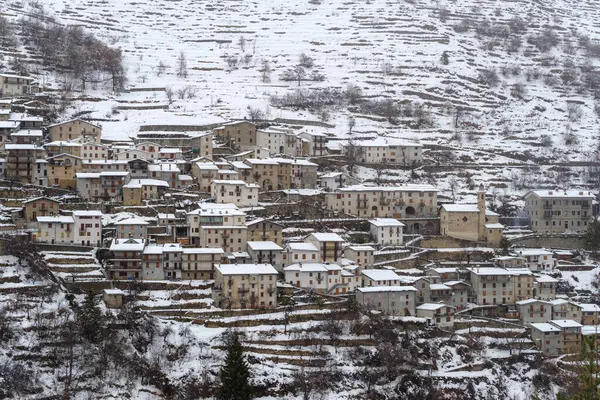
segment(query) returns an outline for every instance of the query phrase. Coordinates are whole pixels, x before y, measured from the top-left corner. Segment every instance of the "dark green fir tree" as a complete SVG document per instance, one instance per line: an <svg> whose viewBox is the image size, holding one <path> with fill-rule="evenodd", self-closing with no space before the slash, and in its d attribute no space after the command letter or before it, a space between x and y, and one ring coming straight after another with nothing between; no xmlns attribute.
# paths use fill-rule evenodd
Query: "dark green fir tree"
<svg viewBox="0 0 600 400"><path fill-rule="evenodd" d="M249 382L250 375L249 368L244 356L242 347L237 333L231 333L228 338L227 343L227 354L224 363L221 368L221 385L218 396L218 400L248 400L252 398L252 389Z"/></svg>

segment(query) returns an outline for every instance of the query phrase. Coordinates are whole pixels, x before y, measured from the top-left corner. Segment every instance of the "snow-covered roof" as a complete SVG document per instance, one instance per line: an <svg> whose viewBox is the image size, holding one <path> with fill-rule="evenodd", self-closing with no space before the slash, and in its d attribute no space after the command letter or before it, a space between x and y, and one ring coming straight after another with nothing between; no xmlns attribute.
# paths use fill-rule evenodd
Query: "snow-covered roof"
<svg viewBox="0 0 600 400"><path fill-rule="evenodd" d="M583 190L534 190L527 193L524 197L527 197L533 194L540 198L569 198L573 197L578 198L587 198L591 199L595 196L591 192Z"/></svg>
<svg viewBox="0 0 600 400"><path fill-rule="evenodd" d="M475 267L471 268L468 268L468 270L477 275L483 275L481 276L490 275L512 275L511 271L508 270L504 268L492 267Z"/></svg>
<svg viewBox="0 0 600 400"><path fill-rule="evenodd" d="M163 254L163 246L161 245L157 245L153 244L155 245L149 245L144 248L143 254L146 255L154 255Z"/></svg>
<svg viewBox="0 0 600 400"><path fill-rule="evenodd" d="M159 149L159 153L180 153L182 152L181 148L175 147L170 148L168 147L164 147L166 148L161 148Z"/></svg>
<svg viewBox="0 0 600 400"><path fill-rule="evenodd" d="M328 179L332 178L336 178L343 175L343 173L341 172L328 172L330 173L326 173L320 176L320 178Z"/></svg>
<svg viewBox="0 0 600 400"><path fill-rule="evenodd" d="M290 250L295 251L315 252L319 251L317 247L313 244L312 243L298 242L291 242L286 245L288 246Z"/></svg>
<svg viewBox="0 0 600 400"><path fill-rule="evenodd" d="M312 236L317 240L321 242L342 242L344 241L342 237L335 233L331 233L315 232L316 233L311 233L310 236Z"/></svg>
<svg viewBox="0 0 600 400"><path fill-rule="evenodd" d="M355 185L337 189L338 192L436 192L439 190L432 185L426 184L411 184L413 185L393 186L377 186Z"/></svg>
<svg viewBox="0 0 600 400"><path fill-rule="evenodd" d="M434 311L445 307L453 307L449 305L442 303L425 303L415 308L418 310Z"/></svg>
<svg viewBox="0 0 600 400"><path fill-rule="evenodd" d="M499 223L494 223L490 224L485 224L485 228L488 229L504 229L504 225L503 225Z"/></svg>
<svg viewBox="0 0 600 400"><path fill-rule="evenodd" d="M529 256L548 255L553 255L553 253L547 250L543 249L515 249L515 252L521 256Z"/></svg>
<svg viewBox="0 0 600 400"><path fill-rule="evenodd" d="M280 164L276 160L272 159L262 159L250 158L246 158L248 159L244 160L246 163L260 165L276 165Z"/></svg>
<svg viewBox="0 0 600 400"><path fill-rule="evenodd" d="M108 295L125 295L125 292L120 289L103 289L103 292Z"/></svg>
<svg viewBox="0 0 600 400"><path fill-rule="evenodd" d="M216 179L211 182L215 184L228 185L241 185L245 186L246 184L246 182L242 180L220 180Z"/></svg>
<svg viewBox="0 0 600 400"><path fill-rule="evenodd" d="M451 290L451 288L445 284L431 284L430 286L430 290Z"/></svg>
<svg viewBox="0 0 600 400"><path fill-rule="evenodd" d="M41 137L44 135L43 134L42 130L30 129L22 129L20 130L10 134L11 137Z"/></svg>
<svg viewBox="0 0 600 400"><path fill-rule="evenodd" d="M150 179L133 179L125 185L122 187L127 188L141 188L144 186L148 186L167 187L168 189L169 185L168 182L162 180Z"/></svg>
<svg viewBox="0 0 600 400"><path fill-rule="evenodd" d="M110 251L141 251L145 248L145 243L143 239L134 239L130 238L128 239L114 239L110 247Z"/></svg>
<svg viewBox="0 0 600 400"><path fill-rule="evenodd" d="M340 270L342 269L339 265L330 263L296 263L288 266L284 268L284 271L289 271L312 272L327 272L333 270Z"/></svg>
<svg viewBox="0 0 600 400"><path fill-rule="evenodd" d="M178 164L172 163L162 163L158 164L150 164L148 167L148 171L151 172L180 172L180 170L177 165Z"/></svg>
<svg viewBox="0 0 600 400"><path fill-rule="evenodd" d="M538 277L536 277L536 282L541 283L556 283L560 280L551 277L547 275L542 275Z"/></svg>
<svg viewBox="0 0 600 400"><path fill-rule="evenodd" d="M448 281L444 282L444 284L450 287L452 287L458 285L462 285L471 286L470 284L464 281L460 280L455 280L457 281Z"/></svg>
<svg viewBox="0 0 600 400"><path fill-rule="evenodd" d="M63 223L70 224L74 223L74 219L70 216L62 216L58 215L60 216L40 216L36 218L38 222L43 223Z"/></svg>
<svg viewBox="0 0 600 400"><path fill-rule="evenodd" d="M479 213L479 210L476 204L444 204L441 208L448 212L473 213Z"/></svg>
<svg viewBox="0 0 600 400"><path fill-rule="evenodd" d="M44 149L43 147L39 147L35 144L18 144L8 143L4 146L5 150L38 150L43 151Z"/></svg>
<svg viewBox="0 0 600 400"><path fill-rule="evenodd" d="M47 143L43 145L44 147L51 146L70 147L82 147L82 145L81 143L65 141L56 141L48 143Z"/></svg>
<svg viewBox="0 0 600 400"><path fill-rule="evenodd" d="M600 306L599 306L595 304L584 303L580 303L579 305L581 309L581 311L586 312L600 312Z"/></svg>
<svg viewBox="0 0 600 400"><path fill-rule="evenodd" d="M427 271L433 271L439 274L450 273L455 273L458 271L457 268L453 267L433 267L435 268L431 268Z"/></svg>
<svg viewBox="0 0 600 400"><path fill-rule="evenodd" d="M549 323L530 323L531 327L542 332L560 332L560 329L553 325Z"/></svg>
<svg viewBox="0 0 600 400"><path fill-rule="evenodd" d="M415 292L418 290L412 286L375 286L373 287L362 287L357 289L359 292L364 293L390 292L405 292L410 291Z"/></svg>
<svg viewBox="0 0 600 400"><path fill-rule="evenodd" d="M277 275L278 273L276 269L270 264L217 264L214 268L218 271L223 275L259 275L270 274Z"/></svg>
<svg viewBox="0 0 600 400"><path fill-rule="evenodd" d="M361 274L372 280L377 281L389 281L398 280L399 277L394 271L385 269L365 269L361 271Z"/></svg>
<svg viewBox="0 0 600 400"><path fill-rule="evenodd" d="M183 251L184 254L224 254L224 250L221 248L184 248Z"/></svg>
<svg viewBox="0 0 600 400"><path fill-rule="evenodd" d="M388 137L382 137L380 136L375 138L367 140L354 142L357 147L393 147L402 146L419 147L423 147L420 143L401 139Z"/></svg>
<svg viewBox="0 0 600 400"><path fill-rule="evenodd" d="M149 223L143 219L133 217L135 218L129 218L116 222L115 221L115 225L149 225Z"/></svg>
<svg viewBox="0 0 600 400"><path fill-rule="evenodd" d="M48 128L52 128L53 127L62 125L78 121L95 127L100 128L102 128L100 126L78 118L74 119L73 119L57 123L53 124L48 126Z"/></svg>
<svg viewBox="0 0 600 400"><path fill-rule="evenodd" d="M248 247L254 251L279 251L283 250L282 247L271 241L248 241L247 243Z"/></svg>
<svg viewBox="0 0 600 400"><path fill-rule="evenodd" d="M369 223L375 226L380 227L403 227L406 225L396 219L390 218L376 218L374 219L369 220Z"/></svg>
<svg viewBox="0 0 600 400"><path fill-rule="evenodd" d="M364 252L371 251L375 251L375 248L371 246L367 245L351 245L346 248L348 249L359 252L360 251L366 251Z"/></svg>
<svg viewBox="0 0 600 400"><path fill-rule="evenodd" d="M552 304L550 303L542 300L536 299L530 298L532 299L528 299L522 300L515 302L516 305L526 305L535 303L539 303Z"/></svg>
<svg viewBox="0 0 600 400"><path fill-rule="evenodd" d="M551 320L550 323L551 324L560 328L579 328L583 326L583 325L573 320Z"/></svg>
<svg viewBox="0 0 600 400"><path fill-rule="evenodd" d="M88 216L102 216L102 212L99 210L74 210L73 213L74 216L79 216L83 217Z"/></svg>

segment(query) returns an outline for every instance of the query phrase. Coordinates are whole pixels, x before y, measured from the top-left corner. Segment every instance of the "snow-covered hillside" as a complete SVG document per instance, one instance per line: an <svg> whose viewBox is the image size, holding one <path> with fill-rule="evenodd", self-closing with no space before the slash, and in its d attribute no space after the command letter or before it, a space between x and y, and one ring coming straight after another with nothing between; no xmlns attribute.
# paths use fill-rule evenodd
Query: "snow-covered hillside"
<svg viewBox="0 0 600 400"><path fill-rule="evenodd" d="M198 98L175 102L170 112L127 112L128 119L106 131L111 138L135 133L135 124L177 119L180 124L189 120L213 122L244 116L248 105L262 109L271 117L291 116L318 119L319 115L272 108L268 104L269 96L295 90L298 84L278 80L281 73L297 64L299 55L303 53L315 59L315 70L326 76L323 82L302 82L300 87L321 88L343 88L350 84L358 84L365 96L384 97L399 101L425 104L434 114L434 128L411 129L401 120L398 126L359 117L355 131L419 138L434 143L461 143L464 147L520 153L529 150L536 156L553 156L552 147L539 147L540 135L549 135L555 147L563 147L561 158L586 160L597 145L596 117L593 96L584 87L585 71L594 69L595 59L586 56L582 37L597 38L599 28L594 24L599 12L594 3L558 0L541 2L525 1L506 2L496 1L340 1L334 0L293 2L276 0L223 2L207 0L155 1L122 0L86 1L50 0L43 2L64 24L80 24L125 51L130 85L155 87L192 85L198 89ZM557 44L543 53L530 43L547 29ZM122 101L166 103L163 92L147 96L129 95L108 102ZM346 132L347 110L339 110L330 116L338 135ZM186 54L189 73L188 78L176 78L175 73L180 51ZM481 70L495 68L499 77L497 85L491 87L479 79ZM270 83L262 83L260 68L268 60L272 70ZM8 0L8 11L18 16L23 13L22 1ZM568 130L579 138L582 145L565 145ZM81 105L82 109L100 109L102 103ZM168 66L164 75L156 76L161 62ZM572 70L574 83L561 74L567 69ZM457 109L461 109L458 128L453 127ZM524 89L515 92L515 84L522 84ZM579 104L576 111L568 103Z"/></svg>

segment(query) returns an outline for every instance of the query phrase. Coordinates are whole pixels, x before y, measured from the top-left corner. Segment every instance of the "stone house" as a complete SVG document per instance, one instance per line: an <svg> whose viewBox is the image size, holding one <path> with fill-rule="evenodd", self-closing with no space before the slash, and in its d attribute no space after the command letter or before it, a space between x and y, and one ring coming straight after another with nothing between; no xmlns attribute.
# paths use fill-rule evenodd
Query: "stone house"
<svg viewBox="0 0 600 400"><path fill-rule="evenodd" d="M278 273L270 264L220 264L215 266L214 283L212 292L214 301L217 306L225 309L232 308L276 308L277 304L277 281Z"/></svg>
<svg viewBox="0 0 600 400"><path fill-rule="evenodd" d="M359 305L369 310L377 310L385 313L389 315L408 316L415 316L416 298L415 294L417 289L411 286L378 286L374 287L367 287L357 288L356 293L356 299Z"/></svg>

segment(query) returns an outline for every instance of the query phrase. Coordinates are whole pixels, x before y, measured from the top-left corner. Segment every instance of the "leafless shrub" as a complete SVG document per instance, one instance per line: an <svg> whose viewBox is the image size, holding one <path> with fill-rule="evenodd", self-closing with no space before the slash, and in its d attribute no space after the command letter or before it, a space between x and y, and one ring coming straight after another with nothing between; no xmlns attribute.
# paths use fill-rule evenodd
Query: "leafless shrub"
<svg viewBox="0 0 600 400"><path fill-rule="evenodd" d="M470 19L466 18L464 18L460 23L456 24L453 26L453 30L458 33L463 33L468 32L471 28L473 24L473 23Z"/></svg>
<svg viewBox="0 0 600 400"><path fill-rule="evenodd" d="M540 145L543 147L551 147L553 143L551 136L546 134L540 136Z"/></svg>
<svg viewBox="0 0 600 400"><path fill-rule="evenodd" d="M500 81L500 79L495 68L487 68L489 69L484 69L479 72L479 75L478 80L482 83L487 85L491 87L494 87L498 85Z"/></svg>
<svg viewBox="0 0 600 400"><path fill-rule="evenodd" d="M540 34L536 35L531 35L527 37L527 42L532 45L536 47L539 51L543 53L547 52L554 47L558 45L559 41L559 37L557 33L551 28L545 28Z"/></svg>
<svg viewBox="0 0 600 400"><path fill-rule="evenodd" d="M520 83L515 83L511 88L511 92L510 90L511 96L512 96L519 99L523 99L526 95L526 88L524 84Z"/></svg>
<svg viewBox="0 0 600 400"><path fill-rule="evenodd" d="M167 68L167 65L161 60L157 66L156 69L156 75L159 77L164 74Z"/></svg>
<svg viewBox="0 0 600 400"><path fill-rule="evenodd" d="M255 107L248 106L247 108L248 116L252 122L260 121L265 119L265 115L263 111L258 108L253 108Z"/></svg>
<svg viewBox="0 0 600 400"><path fill-rule="evenodd" d="M171 104L173 103L174 96L174 92L172 88L171 87L167 87L165 90L165 93L168 100L168 103Z"/></svg>
<svg viewBox="0 0 600 400"><path fill-rule="evenodd" d="M358 86L354 84L348 84L346 88L345 95L345 96L348 100L349 104L353 105L357 103L360 99L362 95L362 89Z"/></svg>
<svg viewBox="0 0 600 400"><path fill-rule="evenodd" d="M298 65L304 68L309 69L313 68L314 66L314 58L308 56L304 53L302 53L299 57L299 61Z"/></svg>
<svg viewBox="0 0 600 400"><path fill-rule="evenodd" d="M580 104L576 103L568 103L567 106L568 117L571 122L575 122L580 121L583 115L583 110Z"/></svg>

